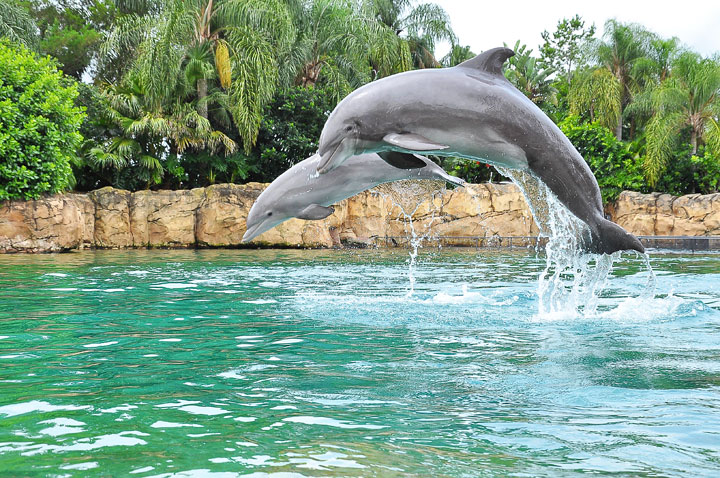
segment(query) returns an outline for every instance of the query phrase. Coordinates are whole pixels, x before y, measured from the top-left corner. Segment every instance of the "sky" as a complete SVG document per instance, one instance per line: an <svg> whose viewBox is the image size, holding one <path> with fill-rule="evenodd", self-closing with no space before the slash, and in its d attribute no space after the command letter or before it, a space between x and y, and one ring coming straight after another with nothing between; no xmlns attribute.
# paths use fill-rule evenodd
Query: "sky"
<svg viewBox="0 0 720 478"><path fill-rule="evenodd" d="M658 0L515 0L428 0L442 6L449 15L452 25L461 45L469 45L472 51L476 53L507 43L511 48L518 39L538 54L542 31L555 32L558 20L579 14L587 24L595 23L597 30L596 37L602 34L602 27L607 19L614 18L622 22L635 22L664 37L676 36L687 46L707 57L720 52L720 0L686 0L682 1ZM439 59L449 51L449 45L438 45L436 53ZM416 3L422 3L427 0L420 0Z"/></svg>

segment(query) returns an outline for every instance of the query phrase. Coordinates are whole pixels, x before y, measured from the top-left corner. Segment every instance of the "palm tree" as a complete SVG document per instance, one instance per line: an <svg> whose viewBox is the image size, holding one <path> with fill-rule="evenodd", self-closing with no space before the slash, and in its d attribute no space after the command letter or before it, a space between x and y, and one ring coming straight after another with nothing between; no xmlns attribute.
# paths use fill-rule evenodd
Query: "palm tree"
<svg viewBox="0 0 720 478"><path fill-rule="evenodd" d="M695 53L685 51L674 61L670 76L652 93L653 115L646 128L646 154L644 164L650 185L656 184L675 146L680 142L683 130L689 128L692 153L697 154L699 144L703 143L715 156L720 157L720 62L712 59L703 59Z"/></svg>
<svg viewBox="0 0 720 478"><path fill-rule="evenodd" d="M120 85L108 87L103 93L106 120L116 134L108 139L105 144L85 144L85 156L94 167L119 170L130 166L136 170L139 177L145 178L148 186L159 183L164 173L163 161L169 153L180 154L189 149L217 152L224 149L226 156L236 150L236 144L222 132L213 130L209 121L203 117L189 104L176 103L171 111L162 111L154 110L147 104L148 98L141 78L130 76Z"/></svg>
<svg viewBox="0 0 720 478"><path fill-rule="evenodd" d="M632 99L634 94L639 90L638 71L635 67L637 62L646 56L647 46L651 37L649 33L639 25L619 23L615 20L607 20L603 40L590 41L589 48L597 64L595 68L581 72L578 81L574 81L569 92L570 113L577 114L587 112L614 132L618 140L622 140L623 112Z"/></svg>
<svg viewBox="0 0 720 478"><path fill-rule="evenodd" d="M38 41L38 31L35 23L25 9L14 1L10 0L0 0L0 37L4 37L14 42L22 44L32 49L36 48Z"/></svg>
<svg viewBox="0 0 720 478"><path fill-rule="evenodd" d="M533 49L527 49L526 45L520 45L520 41L517 41L514 47L515 55L509 59L509 66L505 70L505 75L507 79L532 101L538 105L545 103L557 104L557 90L552 85L552 81L548 78L556 71L552 68L540 68L539 60L531 55Z"/></svg>
<svg viewBox="0 0 720 478"><path fill-rule="evenodd" d="M452 67L457 65L476 56L471 50L469 46L461 46L456 44L451 46L451 48L447 55L442 58L440 62L444 67Z"/></svg>
<svg viewBox="0 0 720 478"><path fill-rule="evenodd" d="M312 87L321 82L329 86L338 100L350 91L370 80L368 63L374 57L377 71L391 69L398 55L398 41L394 35L371 18L367 17L362 10L352 3L340 0L314 0L307 2L302 2L293 9L294 40L291 47L284 58L280 61L282 82L285 86L294 86Z"/></svg>
<svg viewBox="0 0 720 478"><path fill-rule="evenodd" d="M131 15L109 35L105 50L111 54L135 43L139 54L132 62L131 73L142 79L149 107L155 110L177 102L193 101L200 117L209 119L209 108L213 106L219 114L230 116L242 140L246 151L250 150L257 136L263 105L273 97L279 78L278 54L289 48L293 31L289 9L282 0L161 0L160 7L143 16Z"/></svg>
<svg viewBox="0 0 720 478"><path fill-rule="evenodd" d="M433 3L426 3L414 6L414 0L366 0L366 6L378 21L386 25L398 35L406 40L411 53L414 66L418 68L435 67L441 66L433 54L438 41L448 41L453 45L457 43L456 37L450 26L449 17L443 8Z"/></svg>
<svg viewBox="0 0 720 478"><path fill-rule="evenodd" d="M644 124L652 115L654 110L653 97L655 90L669 77L673 62L684 52L677 37L666 39L650 33L650 40L647 46L646 56L636 60L633 69L633 75L636 80L636 89L632 102L625 109L625 115L630 118L630 138L635 137L636 124Z"/></svg>

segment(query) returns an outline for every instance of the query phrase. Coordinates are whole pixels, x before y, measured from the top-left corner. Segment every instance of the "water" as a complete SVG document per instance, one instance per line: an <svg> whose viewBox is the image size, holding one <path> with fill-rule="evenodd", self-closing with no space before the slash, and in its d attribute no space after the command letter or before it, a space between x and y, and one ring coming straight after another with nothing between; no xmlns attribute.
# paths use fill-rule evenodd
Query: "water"
<svg viewBox="0 0 720 478"><path fill-rule="evenodd" d="M720 465L720 255L653 254L651 262L657 275L657 294L643 297L650 275L642 257L624 256L615 261L592 314L539 314L538 277L546 268L546 257L530 252L423 250L416 267L414 294L408 297L407 251L97 251L62 255L0 256L0 476L355 477L577 476L583 472L619 476L716 476Z"/></svg>

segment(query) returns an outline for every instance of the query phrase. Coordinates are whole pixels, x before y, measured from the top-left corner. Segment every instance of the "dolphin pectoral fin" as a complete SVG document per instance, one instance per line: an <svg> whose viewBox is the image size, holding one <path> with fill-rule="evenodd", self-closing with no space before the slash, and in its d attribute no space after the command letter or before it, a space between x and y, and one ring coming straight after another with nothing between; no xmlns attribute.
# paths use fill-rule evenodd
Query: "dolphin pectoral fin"
<svg viewBox="0 0 720 478"><path fill-rule="evenodd" d="M452 176L448 174L445 174L440 177L447 182L456 186L464 187L467 184L466 181L460 178Z"/></svg>
<svg viewBox="0 0 720 478"><path fill-rule="evenodd" d="M378 154L385 162L398 169L416 169L426 167L427 163L413 154L392 151L378 152Z"/></svg>
<svg viewBox="0 0 720 478"><path fill-rule="evenodd" d="M389 133L382 138L388 144L412 151L426 151L443 150L449 148L449 145L438 144L423 136L418 134L408 133Z"/></svg>
<svg viewBox="0 0 720 478"><path fill-rule="evenodd" d="M325 218L329 216L334 213L334 208L322 206L318 204L311 204L301 211L299 215L296 216L297 218L307 220L320 220Z"/></svg>

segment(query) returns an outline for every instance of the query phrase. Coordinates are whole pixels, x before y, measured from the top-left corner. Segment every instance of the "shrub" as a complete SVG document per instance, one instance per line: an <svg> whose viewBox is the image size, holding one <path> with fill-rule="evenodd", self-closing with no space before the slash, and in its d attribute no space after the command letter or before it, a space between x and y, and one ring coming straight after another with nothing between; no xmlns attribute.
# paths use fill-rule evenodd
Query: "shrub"
<svg viewBox="0 0 720 478"><path fill-rule="evenodd" d="M577 117L569 116L559 124L562 131L570 140L587 162L596 178L600 187L604 202L614 201L623 190L646 192L647 188L643 173L641 161L637 156L630 152L627 145L617 140L615 136L606 128L596 123L581 123Z"/></svg>
<svg viewBox="0 0 720 478"><path fill-rule="evenodd" d="M693 175L696 187L696 192L703 194L715 193L720 191L720 159L712 155L709 151L705 151L703 155L692 156L690 160L693 166Z"/></svg>
<svg viewBox="0 0 720 478"><path fill-rule="evenodd" d="M449 174L460 178L470 183L475 184L490 182L497 182L509 180L494 169L491 165L463 158L451 157L434 157L430 158L434 160Z"/></svg>
<svg viewBox="0 0 720 478"><path fill-rule="evenodd" d="M73 180L70 163L75 159L75 151L83 139L78 131L84 116L82 109L75 106L73 102L77 94L76 84L57 70L56 64L49 57L39 58L24 47L1 41L0 46L0 200L19 198L24 199L38 198L42 194L59 192L67 188Z"/></svg>
<svg viewBox="0 0 720 478"><path fill-rule="evenodd" d="M321 131L330 113L335 105L330 91L322 88L314 88L294 87L279 95L266 108L259 133L256 146L251 158L256 174L250 176L252 180L268 182L273 180L293 165L307 158L316 152Z"/></svg>

